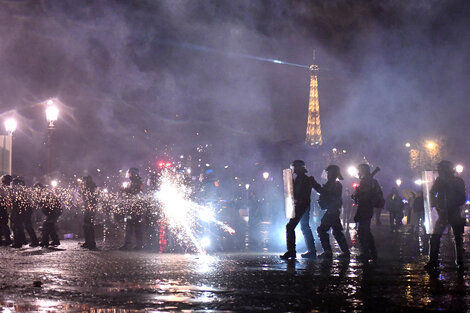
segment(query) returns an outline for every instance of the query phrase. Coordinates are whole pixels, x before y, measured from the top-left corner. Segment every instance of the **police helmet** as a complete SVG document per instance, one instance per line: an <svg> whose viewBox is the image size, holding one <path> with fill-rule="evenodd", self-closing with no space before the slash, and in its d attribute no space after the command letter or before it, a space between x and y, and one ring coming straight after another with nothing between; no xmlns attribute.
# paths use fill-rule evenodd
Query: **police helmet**
<svg viewBox="0 0 470 313"><path fill-rule="evenodd" d="M5 185L9 186L12 181L13 180L11 175L6 174L2 176L1 179L2 184Z"/></svg>
<svg viewBox="0 0 470 313"><path fill-rule="evenodd" d="M335 165L330 165L324 170L327 172L332 172L339 180L343 180L344 179L342 175L341 174L339 166Z"/></svg>
<svg viewBox="0 0 470 313"><path fill-rule="evenodd" d="M15 186L19 186L17 185L24 186L25 186L25 182L22 178L18 177L14 178L12 181L12 185Z"/></svg>

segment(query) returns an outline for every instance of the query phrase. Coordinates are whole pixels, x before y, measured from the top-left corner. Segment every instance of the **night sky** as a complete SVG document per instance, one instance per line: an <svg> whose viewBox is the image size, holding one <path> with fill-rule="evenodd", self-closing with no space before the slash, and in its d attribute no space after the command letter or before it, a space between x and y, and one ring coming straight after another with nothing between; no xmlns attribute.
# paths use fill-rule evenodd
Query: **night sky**
<svg viewBox="0 0 470 313"><path fill-rule="evenodd" d="M306 69L243 58L241 54L307 65L312 63L312 51L316 50L316 62L320 67L319 89L324 148L340 147L366 158L391 172L407 172L405 141L416 142L429 138L439 138L445 144L444 157L470 166L468 152L470 76L470 5L463 1L213 1L4 1L0 1L0 114L3 119L14 114L20 122L14 140L14 170L25 176L40 176L44 169L46 126L43 102L49 98L59 98L61 114L56 125L57 166L62 171L71 173L100 167L109 171L143 164L160 157L169 145L178 153L184 153L196 145L209 143L214 146L215 162L235 164L248 168L254 162L263 162L277 154L282 162L290 162L283 150L287 141L292 148L303 144L307 119L309 74ZM322 167L327 160L316 160Z"/></svg>

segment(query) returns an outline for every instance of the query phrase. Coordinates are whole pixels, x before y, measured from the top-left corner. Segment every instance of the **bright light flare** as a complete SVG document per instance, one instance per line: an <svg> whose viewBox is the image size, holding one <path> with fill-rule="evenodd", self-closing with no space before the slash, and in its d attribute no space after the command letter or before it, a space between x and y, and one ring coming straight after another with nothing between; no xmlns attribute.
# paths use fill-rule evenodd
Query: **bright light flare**
<svg viewBox="0 0 470 313"><path fill-rule="evenodd" d="M418 179L414 181L415 184L420 186L421 185L425 182L421 179Z"/></svg>
<svg viewBox="0 0 470 313"><path fill-rule="evenodd" d="M51 186L54 188L56 188L58 185L58 181L56 180L52 180L51 182Z"/></svg>
<svg viewBox="0 0 470 313"><path fill-rule="evenodd" d="M16 130L17 126L17 121L13 118L8 118L4 123L5 128L8 133L11 134Z"/></svg>
<svg viewBox="0 0 470 313"><path fill-rule="evenodd" d="M402 180L399 178L395 181L397 186L400 187L402 183Z"/></svg>
<svg viewBox="0 0 470 313"><path fill-rule="evenodd" d="M349 166L347 169L348 174L352 177L353 177L357 178L358 176L358 169L354 166Z"/></svg>
<svg viewBox="0 0 470 313"><path fill-rule="evenodd" d="M169 227L175 232L182 235L182 240L190 242L196 248L199 253L205 253L204 246L197 238L196 229L199 221L214 223L230 234L234 232L232 228L219 221L216 220L214 209L212 206L206 206L196 203L191 200L192 193L192 189L185 184L183 176L173 171L165 171L160 179L160 189L154 193L154 197L161 205L162 210Z"/></svg>
<svg viewBox="0 0 470 313"><path fill-rule="evenodd" d="M48 122L52 123L56 121L57 121L59 113L59 109L55 106L53 105L49 105L46 109L46 118Z"/></svg>
<svg viewBox="0 0 470 313"><path fill-rule="evenodd" d="M201 246L205 249L207 248L211 245L211 241L210 238L206 237L204 237L201 239L201 243L200 241Z"/></svg>
<svg viewBox="0 0 470 313"><path fill-rule="evenodd" d="M269 172L264 172L263 174L263 178L266 180L269 178L270 174Z"/></svg>
<svg viewBox="0 0 470 313"><path fill-rule="evenodd" d="M463 165L459 164L457 164L455 168L455 171L459 174L461 174L462 173L464 169Z"/></svg>
<svg viewBox="0 0 470 313"><path fill-rule="evenodd" d="M437 144L433 141L427 141L426 144L426 148L430 150L434 150L437 146Z"/></svg>

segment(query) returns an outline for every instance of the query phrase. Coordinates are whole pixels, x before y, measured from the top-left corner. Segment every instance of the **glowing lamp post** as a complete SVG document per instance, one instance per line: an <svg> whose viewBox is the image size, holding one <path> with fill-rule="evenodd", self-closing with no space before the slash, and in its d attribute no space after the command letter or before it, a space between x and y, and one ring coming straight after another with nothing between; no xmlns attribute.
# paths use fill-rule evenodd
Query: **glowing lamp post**
<svg viewBox="0 0 470 313"><path fill-rule="evenodd" d="M397 187L400 187L402 183L402 181L400 178L396 180L396 183Z"/></svg>
<svg viewBox="0 0 470 313"><path fill-rule="evenodd" d="M8 174L11 175L12 173L12 136L17 127L17 122L16 120L12 118L8 118L4 123L5 128L8 134L8 136L4 136L4 144L3 142L4 151L8 149L8 160L7 164L8 165L3 168L8 168ZM5 162L5 156L2 156L2 161ZM4 165L5 163L1 164Z"/></svg>
<svg viewBox="0 0 470 313"><path fill-rule="evenodd" d="M268 180L268 179L270 175L270 173L268 172L264 172L263 175L264 180Z"/></svg>
<svg viewBox="0 0 470 313"><path fill-rule="evenodd" d="M52 138L55 127L55 122L58 120L59 110L54 104L53 100L48 100L47 103L46 113L46 117L48 124L47 150L48 151L47 160L47 173L50 173L52 168Z"/></svg>
<svg viewBox="0 0 470 313"><path fill-rule="evenodd" d="M455 168L455 171L459 174L461 174L462 173L464 169L463 165L459 164L457 164Z"/></svg>

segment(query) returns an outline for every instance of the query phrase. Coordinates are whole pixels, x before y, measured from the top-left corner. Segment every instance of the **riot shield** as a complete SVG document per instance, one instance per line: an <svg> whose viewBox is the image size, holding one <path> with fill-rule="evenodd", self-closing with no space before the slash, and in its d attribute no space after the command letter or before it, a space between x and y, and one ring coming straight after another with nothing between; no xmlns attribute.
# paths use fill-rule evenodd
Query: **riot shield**
<svg viewBox="0 0 470 313"><path fill-rule="evenodd" d="M424 201L424 216L425 214L424 223L425 229L427 234L433 234L434 232L436 223L438 219L438 214L436 208L432 206L433 201L431 201L431 196L430 191L438 175L436 171L422 171L422 185Z"/></svg>
<svg viewBox="0 0 470 313"><path fill-rule="evenodd" d="M286 218L291 219L295 217L294 199L293 186L293 176L292 169L288 168L283 170L284 193L285 203L285 208Z"/></svg>

